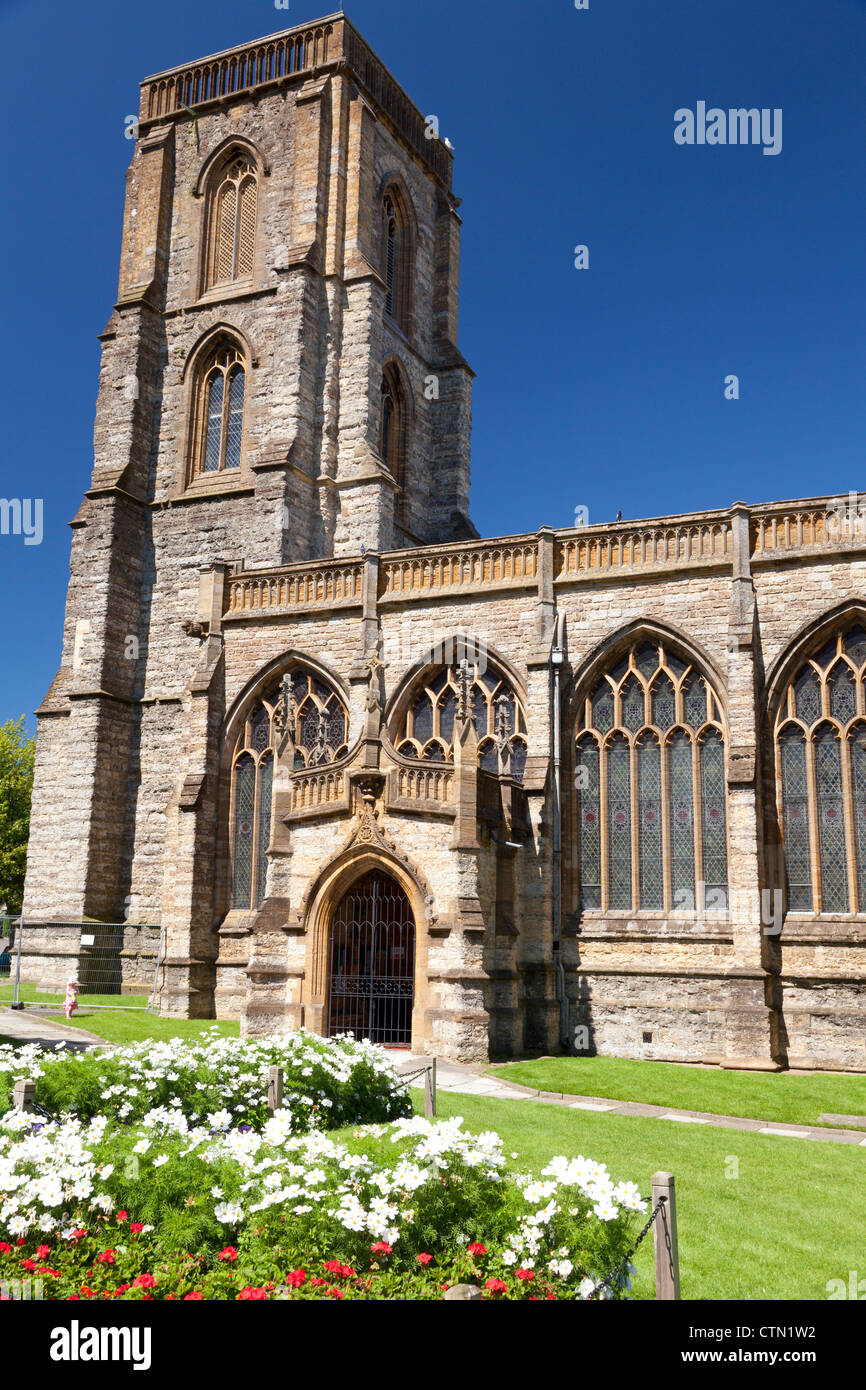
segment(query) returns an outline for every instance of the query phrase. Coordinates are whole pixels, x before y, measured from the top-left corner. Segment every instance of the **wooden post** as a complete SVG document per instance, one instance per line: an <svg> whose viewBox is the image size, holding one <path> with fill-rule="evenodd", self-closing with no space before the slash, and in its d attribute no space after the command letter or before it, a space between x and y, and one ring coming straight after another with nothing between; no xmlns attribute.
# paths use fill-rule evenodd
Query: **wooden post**
<svg viewBox="0 0 866 1390"><path fill-rule="evenodd" d="M435 1057L425 1070L425 1117L429 1119L436 1117L436 1062Z"/></svg>
<svg viewBox="0 0 866 1390"><path fill-rule="evenodd" d="M277 1065L269 1069L268 1094L268 1109L271 1117L277 1111L282 1108L283 1098L283 1084L284 1076L283 1069Z"/></svg>
<svg viewBox="0 0 866 1390"><path fill-rule="evenodd" d="M656 1172L652 1178L652 1211L661 1199L665 1199L653 1226L656 1296L657 1301L671 1301L680 1299L680 1288L675 1187L674 1174L667 1172Z"/></svg>
<svg viewBox="0 0 866 1390"><path fill-rule="evenodd" d="M30 1111L34 1110L35 1092L35 1082L31 1080L21 1079L14 1084L13 1093L13 1109L24 1111Z"/></svg>

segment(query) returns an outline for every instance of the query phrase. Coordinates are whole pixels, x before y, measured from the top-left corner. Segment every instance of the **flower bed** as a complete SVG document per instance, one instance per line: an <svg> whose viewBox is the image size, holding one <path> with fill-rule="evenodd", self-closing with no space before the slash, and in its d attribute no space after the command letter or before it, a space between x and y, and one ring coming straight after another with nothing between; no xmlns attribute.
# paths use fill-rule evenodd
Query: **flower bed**
<svg viewBox="0 0 866 1390"><path fill-rule="evenodd" d="M625 1260L645 1205L633 1183L615 1184L604 1166L582 1158L554 1158L539 1177L511 1175L497 1134L468 1135L458 1118L436 1123L413 1117L361 1128L339 1141L320 1132L295 1134L291 1107L255 1128L212 1113L205 1125L190 1123L179 1105L155 1106L136 1126L102 1116L41 1124L31 1115L11 1111L0 1118L0 1222L0 1280L41 1279L43 1298L194 1299L440 1299L444 1288L459 1282L479 1282L490 1299L585 1299L595 1294L597 1282ZM629 1280L624 1276L601 1296L624 1297Z"/></svg>
<svg viewBox="0 0 866 1390"><path fill-rule="evenodd" d="M162 1107L172 1108L193 1124L206 1122L209 1128L226 1129L231 1123L245 1124L260 1132L267 1119L268 1070L277 1064L283 1069L285 1102L293 1132L393 1119L412 1112L393 1065L384 1050L350 1036L328 1039L302 1031L260 1040L227 1038L208 1032L199 1040L145 1041L110 1051L67 1052L63 1044L52 1054L35 1047L0 1046L0 1113L10 1107L13 1083L22 1077L36 1080L35 1101L57 1115L70 1111L83 1120L100 1115L131 1123Z"/></svg>

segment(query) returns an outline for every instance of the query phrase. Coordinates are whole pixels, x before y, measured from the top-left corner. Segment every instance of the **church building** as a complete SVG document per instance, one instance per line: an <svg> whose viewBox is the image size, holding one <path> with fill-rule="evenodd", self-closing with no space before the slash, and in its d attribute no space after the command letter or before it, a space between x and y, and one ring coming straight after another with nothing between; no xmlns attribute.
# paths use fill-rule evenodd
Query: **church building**
<svg viewBox="0 0 866 1390"><path fill-rule="evenodd" d="M117 301L104 331L92 477L72 526L71 570L60 668L41 706L24 920L160 924L166 931L160 1007L169 1016L238 1019L247 1035L307 1027L463 1061L559 1050L737 1066L866 1069L866 522L846 495L480 539L469 518L472 370L457 346L461 208L452 188L453 152L342 13L146 78L127 186Z"/></svg>

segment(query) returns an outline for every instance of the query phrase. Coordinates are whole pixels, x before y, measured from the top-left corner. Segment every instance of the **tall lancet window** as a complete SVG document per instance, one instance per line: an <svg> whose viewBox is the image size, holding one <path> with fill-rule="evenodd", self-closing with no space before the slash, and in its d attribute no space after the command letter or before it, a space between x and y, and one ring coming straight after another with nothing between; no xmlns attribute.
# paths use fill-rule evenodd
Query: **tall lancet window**
<svg viewBox="0 0 866 1390"><path fill-rule="evenodd" d="M215 474L239 469L241 465L246 378L243 358L236 347L224 343L209 359L197 382L193 443L193 476Z"/></svg>

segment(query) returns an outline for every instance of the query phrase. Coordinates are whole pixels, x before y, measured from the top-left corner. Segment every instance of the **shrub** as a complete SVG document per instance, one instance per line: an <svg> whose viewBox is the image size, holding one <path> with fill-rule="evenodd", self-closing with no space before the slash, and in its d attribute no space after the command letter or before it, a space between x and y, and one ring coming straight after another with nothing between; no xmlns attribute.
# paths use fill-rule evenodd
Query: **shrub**
<svg viewBox="0 0 866 1390"><path fill-rule="evenodd" d="M302 1031L260 1040L225 1038L208 1032L199 1040L144 1041L105 1052L100 1050L43 1052L35 1047L0 1046L0 1111L9 1108L14 1081L24 1076L36 1080L35 1101L56 1115L72 1113L85 1120L100 1114L131 1123L162 1107L174 1108L192 1124L207 1121L210 1128L243 1123L260 1132L267 1119L268 1069L278 1064L284 1071L284 1094L295 1132L362 1122L384 1121L412 1113L406 1090L399 1086L396 1069L383 1050L349 1035L330 1040Z"/></svg>

